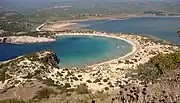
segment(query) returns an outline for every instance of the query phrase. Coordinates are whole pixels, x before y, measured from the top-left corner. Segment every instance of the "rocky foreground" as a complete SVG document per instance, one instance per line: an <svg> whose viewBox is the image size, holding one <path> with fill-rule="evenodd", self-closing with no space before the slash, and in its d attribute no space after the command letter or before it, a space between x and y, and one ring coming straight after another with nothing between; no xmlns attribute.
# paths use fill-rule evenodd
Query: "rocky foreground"
<svg viewBox="0 0 180 103"><path fill-rule="evenodd" d="M131 76L126 74L127 77L132 77L128 81L122 78L114 84L111 80L115 78L110 75L105 79L102 78L103 75L108 73L116 73L104 66L104 69L98 68L100 69L96 71L83 69L61 69L56 65L59 63L59 59L57 58L55 53L50 51L42 51L36 53L28 54L6 62L1 64L0 65L0 79L1 83L0 92L0 103L26 103L23 101L28 101L28 103L85 103L85 102L90 103L90 102L95 103L138 103L147 102L160 103L159 101L163 102L172 103L177 103L180 101L179 82L180 78L178 76L180 72L178 68L180 68L179 64L180 56L180 52L178 51L174 53L166 54L161 54L152 58L149 62L142 66L146 68L140 68L136 70L138 71L127 70L132 72ZM93 88L93 84L95 87L97 83L100 87L103 83L107 84L104 90L92 91L92 89L87 88ZM129 82L133 79L137 79L141 81L140 84ZM83 82L88 75L93 75L85 82ZM77 83L78 82L82 84L74 86L72 84L73 82ZM144 81L148 80L150 83L146 84ZM121 71L125 73L126 70L121 69ZM133 77L132 75L137 75L137 77ZM98 78L96 77L100 78L95 80L92 78ZM116 72L120 71L118 68ZM105 70L108 69L108 71Z"/></svg>
<svg viewBox="0 0 180 103"><path fill-rule="evenodd" d="M41 81L48 78L49 75L58 68L59 59L56 56L56 54L50 51L42 51L37 53L27 54L25 55L12 60L8 61L5 63L0 64L0 97L1 99L18 97L22 95L26 97L24 98L27 99L27 98L30 99L31 98L31 94L29 94L29 96L27 92L27 97L23 94L19 93L21 94L16 93L19 90L16 91L12 90L9 91L9 89L14 88L18 89L20 87L18 86L23 86L28 83L32 81ZM11 95L9 95L9 93L10 91ZM13 91L14 93L11 93ZM22 98L24 99L23 97L20 98Z"/></svg>

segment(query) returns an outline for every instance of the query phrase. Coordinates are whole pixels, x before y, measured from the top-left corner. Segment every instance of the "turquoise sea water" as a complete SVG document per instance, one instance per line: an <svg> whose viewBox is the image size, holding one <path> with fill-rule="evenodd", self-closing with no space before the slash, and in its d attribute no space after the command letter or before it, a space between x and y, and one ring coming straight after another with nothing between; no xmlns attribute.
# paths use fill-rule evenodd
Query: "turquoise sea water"
<svg viewBox="0 0 180 103"><path fill-rule="evenodd" d="M102 62L105 60L108 60L116 58L120 56L123 56L128 53L131 52L132 48L131 44L128 43L124 41L111 38L100 37L90 36L61 36L59 37L58 37L56 42L50 43L29 44L0 44L0 61L11 59L24 54L27 53L36 52L42 50L49 49L55 52L60 60L60 64L58 64L62 67L80 67L85 66L89 64L92 64Z"/></svg>
<svg viewBox="0 0 180 103"><path fill-rule="evenodd" d="M174 43L179 44L180 44L180 37L178 37L176 33L179 29L180 31L180 17L143 17L139 18L133 18L122 20L112 20L102 23L98 19L95 23L94 19L93 21L90 21L80 22L80 24L86 24L86 25L90 24L90 26L84 28L88 29L91 29L99 31L114 32L131 33L133 33L145 35L151 35L157 37L161 39L167 40Z"/></svg>

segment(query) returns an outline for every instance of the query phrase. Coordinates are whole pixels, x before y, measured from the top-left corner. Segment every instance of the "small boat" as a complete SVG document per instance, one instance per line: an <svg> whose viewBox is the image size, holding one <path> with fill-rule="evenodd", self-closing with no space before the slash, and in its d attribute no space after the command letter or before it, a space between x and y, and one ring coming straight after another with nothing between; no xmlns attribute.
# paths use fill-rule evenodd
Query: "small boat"
<svg viewBox="0 0 180 103"><path fill-rule="evenodd" d="M121 47L117 44L116 43L118 49L119 48Z"/></svg>
<svg viewBox="0 0 180 103"><path fill-rule="evenodd" d="M116 47L119 48L119 45Z"/></svg>

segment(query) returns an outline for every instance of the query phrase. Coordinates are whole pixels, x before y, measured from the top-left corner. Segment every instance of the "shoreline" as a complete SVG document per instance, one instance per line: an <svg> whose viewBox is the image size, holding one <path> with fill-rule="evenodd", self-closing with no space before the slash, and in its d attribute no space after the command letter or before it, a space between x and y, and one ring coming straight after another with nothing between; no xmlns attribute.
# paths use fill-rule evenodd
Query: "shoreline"
<svg viewBox="0 0 180 103"><path fill-rule="evenodd" d="M68 22L72 23L73 22L80 22L94 20L107 20L105 19L110 20L124 20L133 18L146 17L168 17L166 18L171 17L178 17L179 19L180 15L178 16L160 16L146 15L126 15L128 16L120 17L122 16L118 17L99 17L93 18L81 19L67 20L60 20L55 22L59 22L64 23Z"/></svg>
<svg viewBox="0 0 180 103"><path fill-rule="evenodd" d="M43 43L52 42L56 41L56 39L52 39L44 37L39 37L25 36L10 36L8 37L0 37L0 43L4 43L17 44L28 44L39 43Z"/></svg>
<svg viewBox="0 0 180 103"><path fill-rule="evenodd" d="M126 15L128 16L120 17L106 17L98 18L100 17L92 18L82 19L66 20L60 20L55 22L51 22L53 23L48 25L47 23L49 22L45 22L35 29L38 31L42 31L39 29L42 29L46 31L50 30L51 31L58 31L69 30L73 29L74 30L80 30L78 29L82 30L81 29L83 30L84 27L87 27L92 25L86 24L80 24L79 22L89 21L94 20L108 20L104 22L107 22L115 20L125 20L135 18L141 18L152 17L156 18L157 17L163 18L167 18L171 17L180 18L180 16L161 16L145 15ZM73 25L77 25L77 27L73 27ZM79 25L81 26L78 26Z"/></svg>
<svg viewBox="0 0 180 103"><path fill-rule="evenodd" d="M108 91L110 92L117 89L119 87L115 84L120 80L122 84L122 85L126 84L126 80L130 82L128 83L135 82L127 78L125 74L131 69L132 70L137 69L139 64L143 64L147 62L153 57L160 53L166 54L167 53L171 53L178 49L180 47L173 46L166 44L156 43L152 40L151 42L148 37L144 37L139 35L131 35L118 33L118 34L113 33L97 32L95 31L91 33L87 32L82 33L77 32L73 33L63 33L55 34L58 36L73 35L80 36L78 35L91 36L101 36L113 38L123 40L133 45L133 50L129 53L124 56L122 56L118 58L87 66L83 68L72 68L67 70L69 71L73 71L76 76L81 75L82 75L83 80L73 81L72 85L71 83L72 88L82 83L86 83L88 87L88 89L92 90L93 92L101 90L103 90L107 87L109 87L109 86L106 82L102 82L101 81L102 80L109 78L109 80L107 80L113 84L113 89L111 86ZM101 85L99 85L98 81L97 83L93 82L100 78ZM56 71L62 71L67 68L63 68L59 70ZM54 80L59 80L55 78L54 78L50 76ZM88 81L92 81L91 83L87 83ZM136 81L137 85L140 81ZM62 82L66 83L66 80ZM57 73L55 72L50 75Z"/></svg>
<svg viewBox="0 0 180 103"><path fill-rule="evenodd" d="M124 60L129 58L133 56L134 56L139 49L141 49L141 46L136 38L136 37L137 36L142 37L140 38L144 38L142 36L138 35L132 35L121 33L120 33L117 35L113 33L98 32L94 31L93 33L83 32L64 32L55 34L56 36L56 38L60 36L100 36L108 38L112 38L122 40L128 43L132 46L132 51L122 56L118 56L118 54L116 58L109 59L100 61L96 63L89 63L81 67L91 67L100 66L102 65L111 63L116 62L120 60ZM6 43L19 44L39 43L54 42L57 40L55 39L53 39L51 40L47 38L41 37L39 38L35 37L21 36L19 37L9 37L14 39L13 40L9 42ZM133 36L135 37L134 39L128 38L128 36ZM73 68L80 68L78 67L70 67Z"/></svg>
<svg viewBox="0 0 180 103"><path fill-rule="evenodd" d="M122 56L118 56L117 54L117 58L112 59L104 60L101 62L87 64L84 66L82 67L92 67L101 65L111 63L118 60L126 59L128 57L134 54L137 50L140 45L136 42L129 39L124 39L126 38L119 37L115 35L114 36L112 32L110 35L97 32L95 33L60 33L56 34L57 37L62 36L99 36L107 38L112 38L125 41L125 42L129 43L132 47L132 51ZM22 38L22 39L21 39L18 37L19 40L21 40L23 39L24 40L27 41L26 42L21 42L23 41L19 42L18 41L18 40L9 42L10 43L16 44L29 43L26 39L24 39L23 38L24 36ZM43 43L42 41L36 42L38 41L34 42L33 43ZM79 68L77 67L70 67L73 68ZM2 63L5 62L7 61L3 61ZM123 34L121 35L125 35L127 34ZM51 41L53 42L56 40ZM45 40L44 43L46 42ZM41 39L40 37L39 39ZM32 44L32 40L31 42ZM6 60L8 61L10 60ZM26 35L25 37L26 38Z"/></svg>
<svg viewBox="0 0 180 103"><path fill-rule="evenodd" d="M118 56L117 58L108 60L98 63L92 64L85 66L86 67L92 67L106 64L111 63L113 62L121 59L121 60L125 59L130 56L136 53L137 51L140 46L138 43L138 42L130 40L131 39L127 39L113 35L112 34L114 33L112 33L109 35L101 33L63 33L59 34L56 34L56 36L99 36L108 38L112 38L125 41L125 42L129 43L132 47L132 51L128 53L123 56Z"/></svg>
<svg viewBox="0 0 180 103"><path fill-rule="evenodd" d="M138 17L180 17L180 15L178 16L160 16L146 15L134 15L130 16L132 15L128 15L126 16L120 17L122 16L118 17L99 17L93 18L81 19L67 20L60 20L55 22L60 22L64 23L69 22L79 22L93 20L107 20L105 19L110 20L124 20Z"/></svg>

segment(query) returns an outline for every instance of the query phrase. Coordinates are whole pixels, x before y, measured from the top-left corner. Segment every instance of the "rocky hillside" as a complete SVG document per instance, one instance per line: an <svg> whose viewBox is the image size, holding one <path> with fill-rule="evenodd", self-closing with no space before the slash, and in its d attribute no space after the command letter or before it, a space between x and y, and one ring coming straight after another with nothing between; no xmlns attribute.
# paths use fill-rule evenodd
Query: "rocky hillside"
<svg viewBox="0 0 180 103"><path fill-rule="evenodd" d="M21 84L26 83L26 81L35 79L40 80L47 78L48 74L52 72L53 71L58 68L59 59L57 58L55 53L50 51L40 51L40 52L28 54L25 55L12 60L8 61L4 63L0 64L0 89L2 90L6 88L11 88L9 87L17 86Z"/></svg>
<svg viewBox="0 0 180 103"><path fill-rule="evenodd" d="M145 64L139 65L138 69L130 70L126 73L126 77L130 77L134 82L137 79L141 81L141 84L132 83L129 81L124 85L122 81L118 83L118 87L111 92L99 91L95 92L88 89L88 83L80 84L75 88L70 88L72 83L60 83L64 81L76 82L79 78L83 80L82 75L78 75L76 79L75 75L75 70L63 69L58 69L58 65L59 61L54 53L50 51L43 51L32 54L28 54L13 60L7 62L0 65L1 75L0 73L1 86L3 86L0 90L0 98L0 103L27 103L20 100L26 100L30 103L179 103L180 101L179 83L180 79L180 67L179 63L180 59L180 50L173 53L165 54L160 54L152 58ZM53 79L60 77L58 84L58 82ZM20 99L18 100L9 100L13 98ZM103 79L103 82L107 82L108 80ZM100 81L96 79L93 83ZM5 100L1 100L2 99L7 99Z"/></svg>

